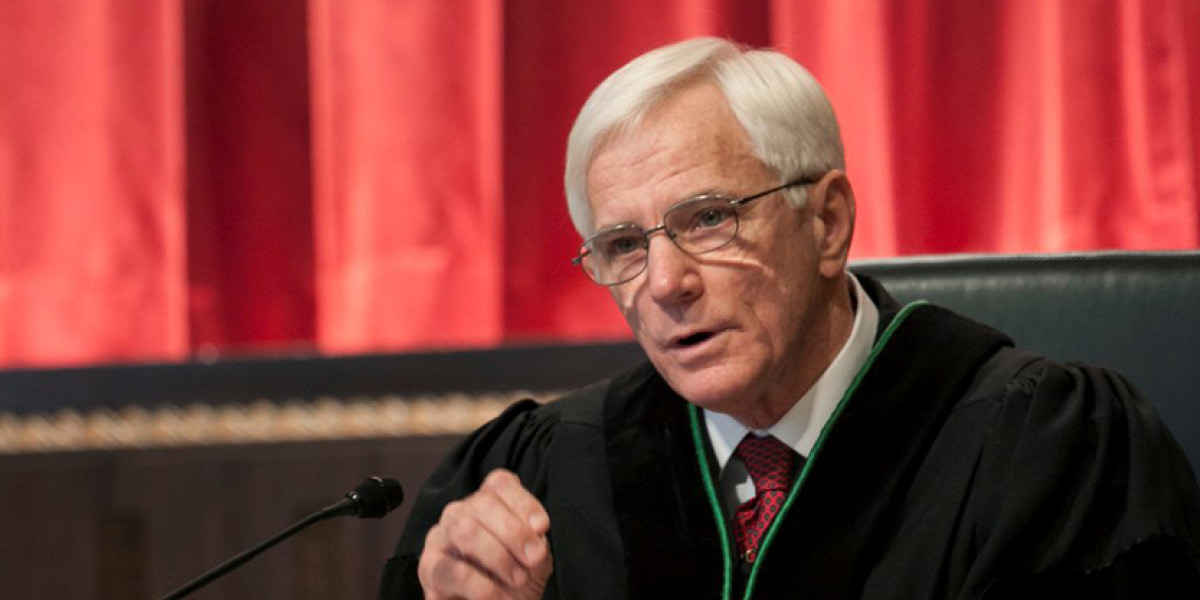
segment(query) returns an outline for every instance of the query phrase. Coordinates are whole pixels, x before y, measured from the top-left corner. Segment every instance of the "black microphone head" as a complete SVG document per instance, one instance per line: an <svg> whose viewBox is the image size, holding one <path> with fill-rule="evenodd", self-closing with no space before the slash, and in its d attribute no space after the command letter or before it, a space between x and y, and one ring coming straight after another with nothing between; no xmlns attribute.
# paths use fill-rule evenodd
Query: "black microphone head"
<svg viewBox="0 0 1200 600"><path fill-rule="evenodd" d="M360 518L380 518L397 507L402 503L404 494L401 485L397 480L389 478L371 477L365 480L347 495L354 503L353 516Z"/></svg>

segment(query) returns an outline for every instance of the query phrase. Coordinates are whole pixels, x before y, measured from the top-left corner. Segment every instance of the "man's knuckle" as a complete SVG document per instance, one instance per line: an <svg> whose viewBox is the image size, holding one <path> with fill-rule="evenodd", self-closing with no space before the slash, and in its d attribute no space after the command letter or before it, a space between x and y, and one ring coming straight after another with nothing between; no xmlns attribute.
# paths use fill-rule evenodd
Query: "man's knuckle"
<svg viewBox="0 0 1200 600"><path fill-rule="evenodd" d="M447 555L439 553L424 553L421 558L418 565L418 578L423 588L427 593L432 592L447 593L452 591L451 585L458 580L454 573L457 561Z"/></svg>
<svg viewBox="0 0 1200 600"><path fill-rule="evenodd" d="M472 567L464 561L454 558L446 557L438 561L434 566L432 577L437 589L445 591L452 591L456 589L457 583L465 580L469 577Z"/></svg>
<svg viewBox="0 0 1200 600"><path fill-rule="evenodd" d="M482 487L489 490L499 495L506 495L511 494L522 489L522 485L516 475L508 471L500 469L495 469L487 477Z"/></svg>
<svg viewBox="0 0 1200 600"><path fill-rule="evenodd" d="M449 536L456 545L463 544L468 544L476 540L480 537L481 528L474 520L464 519L460 519L447 524Z"/></svg>
<svg viewBox="0 0 1200 600"><path fill-rule="evenodd" d="M419 581L421 582L423 587L428 587L432 583L433 567L434 560L425 554L423 554L419 560L417 571Z"/></svg>
<svg viewBox="0 0 1200 600"><path fill-rule="evenodd" d="M444 523L451 522L460 518L463 508L463 500L459 500L449 503L444 507L439 520L439 523Z"/></svg>

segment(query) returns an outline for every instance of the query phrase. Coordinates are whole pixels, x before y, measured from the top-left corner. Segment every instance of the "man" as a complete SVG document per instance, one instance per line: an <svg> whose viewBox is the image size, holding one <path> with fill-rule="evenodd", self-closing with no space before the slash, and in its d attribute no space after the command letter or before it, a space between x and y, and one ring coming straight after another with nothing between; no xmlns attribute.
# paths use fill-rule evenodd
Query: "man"
<svg viewBox="0 0 1200 600"><path fill-rule="evenodd" d="M820 87L802 67L776 52L744 51L723 40L695 39L649 52L610 76L585 104L569 139L566 184L573 222L586 240L576 260L593 280L609 288L650 363L544 406L521 402L466 439L442 464L420 493L397 552L386 571L380 598L640 598L785 597L830 598L1200 597L1196 557L1200 535L1200 502L1190 467L1151 410L1118 376L1098 369L1062 365L1014 349L1003 334L930 305L898 306L876 282L845 272L856 212L835 117Z"/></svg>

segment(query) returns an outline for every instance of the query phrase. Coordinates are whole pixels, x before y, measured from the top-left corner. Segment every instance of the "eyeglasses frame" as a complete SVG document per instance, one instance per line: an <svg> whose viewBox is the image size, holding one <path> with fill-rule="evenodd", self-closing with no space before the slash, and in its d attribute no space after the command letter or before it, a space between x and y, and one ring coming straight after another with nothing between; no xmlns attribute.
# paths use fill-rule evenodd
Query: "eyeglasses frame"
<svg viewBox="0 0 1200 600"><path fill-rule="evenodd" d="M649 248L650 236L661 230L679 250L689 255L701 255L721 249L735 239L740 228L740 216L737 209L752 201L793 187L809 185L819 182L825 175L821 174L816 176L803 176L778 186L740 198L727 198L718 194L705 194L681 200L671 205L664 213L664 221L651 228L641 230L645 243L645 247ZM728 201L733 210L735 221L735 230L730 239L713 248L699 252L691 252L680 247L676 239L676 233L668 229L665 223L665 216L680 205L709 197L716 197ZM638 225L630 223L622 223L595 233L584 241L577 256L571 259L571 264L582 268L582 260L593 251L587 248L588 244L598 236L620 228L632 228L641 229ZM629 277L613 283L602 283L595 281L587 269L583 269L590 279L599 285L610 287L623 284L634 279L645 271L648 261L648 255L641 269Z"/></svg>

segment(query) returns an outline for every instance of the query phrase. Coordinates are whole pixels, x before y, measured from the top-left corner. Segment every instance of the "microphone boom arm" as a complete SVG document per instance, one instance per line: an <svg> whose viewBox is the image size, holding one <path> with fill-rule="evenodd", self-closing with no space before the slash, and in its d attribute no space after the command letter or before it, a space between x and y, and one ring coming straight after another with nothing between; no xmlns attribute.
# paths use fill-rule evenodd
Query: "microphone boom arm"
<svg viewBox="0 0 1200 600"><path fill-rule="evenodd" d="M235 569L303 529L319 521L348 514L363 518L379 518L400 504L403 498L402 489L396 480L371 477L347 494L345 498L310 515L264 541L238 554L161 598L159 600L177 600L185 597L207 585L214 580Z"/></svg>

